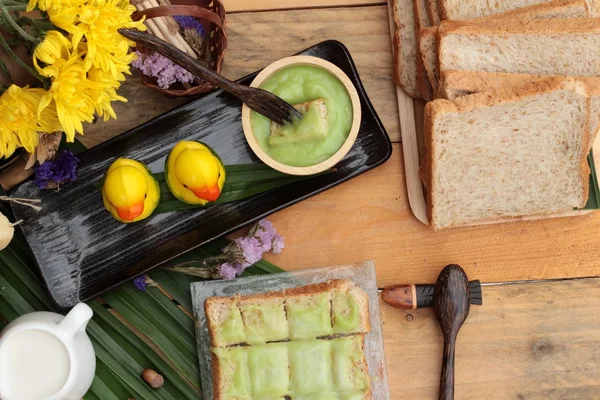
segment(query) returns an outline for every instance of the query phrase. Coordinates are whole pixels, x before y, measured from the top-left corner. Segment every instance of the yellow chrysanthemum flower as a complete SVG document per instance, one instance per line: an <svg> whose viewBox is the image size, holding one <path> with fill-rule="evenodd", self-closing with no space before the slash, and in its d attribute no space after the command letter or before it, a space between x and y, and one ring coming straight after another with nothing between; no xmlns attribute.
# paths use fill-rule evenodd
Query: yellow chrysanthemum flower
<svg viewBox="0 0 600 400"><path fill-rule="evenodd" d="M67 137L67 141L73 141L76 132L83 134L82 121L91 122L93 119L94 112L97 106L90 96L89 91L91 83L87 77L83 62L78 53L75 52L70 54L67 60L61 59L57 60L55 64L42 68L42 75L51 78L52 84L50 88L42 97L38 111L38 117L41 117L42 112L54 101L59 120Z"/></svg>
<svg viewBox="0 0 600 400"><path fill-rule="evenodd" d="M91 82L90 87L90 96L96 105L96 113L106 121L111 117L116 119L116 115L111 105L112 101L118 101L127 102L127 99L117 94L116 89L120 86L119 82L112 77L112 75L98 68L92 68L88 73L88 78Z"/></svg>
<svg viewBox="0 0 600 400"><path fill-rule="evenodd" d="M27 11L31 11L36 7L43 11L53 10L57 10L72 7L76 7L84 3L87 0L30 0L27 7Z"/></svg>
<svg viewBox="0 0 600 400"><path fill-rule="evenodd" d="M36 118L37 111L41 98L45 92L43 89L32 89L28 87L22 88L12 84L0 97L0 134L2 141L0 148L0 157L7 157L11 155L17 147L24 147L28 152L32 152L38 144L38 131L53 128L51 125L52 121L43 121L43 118Z"/></svg>
<svg viewBox="0 0 600 400"><path fill-rule="evenodd" d="M87 48L86 55L86 68L97 67L110 72L116 80L118 73L114 64L124 61L128 64L133 59L118 61L114 58L121 59L126 56L132 43L119 34L117 28L136 28L144 31L145 27L142 21L132 21L131 14L136 8L128 4L124 9L121 0L107 0L103 2L90 2L80 8L79 21L73 33L72 43L75 47L84 37Z"/></svg>
<svg viewBox="0 0 600 400"><path fill-rule="evenodd" d="M37 62L40 61L48 65L55 63L57 59L60 59L67 56L68 52L71 48L71 43L63 34L58 31L52 30L54 31L48 31L44 37L43 41L36 46L33 53L33 63L39 73L43 70Z"/></svg>

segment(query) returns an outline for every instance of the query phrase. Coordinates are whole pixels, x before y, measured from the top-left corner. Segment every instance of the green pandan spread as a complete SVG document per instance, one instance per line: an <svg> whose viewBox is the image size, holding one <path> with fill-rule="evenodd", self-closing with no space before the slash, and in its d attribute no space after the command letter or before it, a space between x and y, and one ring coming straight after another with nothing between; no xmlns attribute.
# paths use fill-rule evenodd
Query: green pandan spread
<svg viewBox="0 0 600 400"><path fill-rule="evenodd" d="M289 352L291 385L292 399L297 395L301 395L319 393L331 390L333 385L332 372L332 357L331 342L322 340L307 340L305 341L294 341L287 343Z"/></svg>
<svg viewBox="0 0 600 400"><path fill-rule="evenodd" d="M284 308L283 303L273 303L260 305L254 304L242 305L240 308L244 318L247 343L252 345L257 344L263 344L267 342L284 340L289 339L289 333L288 324Z"/></svg>
<svg viewBox="0 0 600 400"><path fill-rule="evenodd" d="M288 356L287 343L272 343L265 345L251 346L247 348L248 354L248 361L253 398L275 398L289 394L289 360Z"/></svg>
<svg viewBox="0 0 600 400"><path fill-rule="evenodd" d="M287 309L288 319L291 339L295 340L302 339L313 339L320 336L325 336L332 333L330 299L328 294L325 293L300 302L288 304Z"/></svg>
<svg viewBox="0 0 600 400"><path fill-rule="evenodd" d="M226 342L232 344L241 343L246 341L246 337L244 331L244 325L240 311L237 307L232 307L229 312L228 316L225 322L217 329L215 333L217 337Z"/></svg>
<svg viewBox="0 0 600 400"><path fill-rule="evenodd" d="M217 356L220 368L224 375L222 377L227 384L225 386L225 394L227 398L251 400L251 390L250 377L248 367L248 355L246 350L241 347L235 347L233 348L213 348L212 352Z"/></svg>
<svg viewBox="0 0 600 400"><path fill-rule="evenodd" d="M359 312L358 302L352 295L344 293L334 293L332 302L333 312L333 334L344 333L350 333L355 331L359 326L360 319Z"/></svg>
<svg viewBox="0 0 600 400"><path fill-rule="evenodd" d="M370 380L365 370L365 366L362 362L364 355L362 347L362 339L358 336L350 336L352 337L338 339L332 341L333 368L333 379L335 390L342 392L349 392L362 391L368 389Z"/></svg>
<svg viewBox="0 0 600 400"><path fill-rule="evenodd" d="M337 393L333 392L325 392L321 393L294 397L294 400L339 400L340 398ZM363 394L363 399L360 400L364 400L364 396Z"/></svg>
<svg viewBox="0 0 600 400"><path fill-rule="evenodd" d="M299 65L284 68L273 75L260 87L277 95L291 104L295 105L320 99L324 100L327 113L327 133L323 132L323 124L315 109L309 107L304 118L289 125L282 127L283 131L282 138L269 142L271 131L271 121L265 117L253 111L251 115L251 123L253 132L261 148L274 159L285 165L300 167L315 165L327 159L337 152L346 140L351 129L353 116L352 103L348 92L339 79L325 69L315 66Z"/></svg>

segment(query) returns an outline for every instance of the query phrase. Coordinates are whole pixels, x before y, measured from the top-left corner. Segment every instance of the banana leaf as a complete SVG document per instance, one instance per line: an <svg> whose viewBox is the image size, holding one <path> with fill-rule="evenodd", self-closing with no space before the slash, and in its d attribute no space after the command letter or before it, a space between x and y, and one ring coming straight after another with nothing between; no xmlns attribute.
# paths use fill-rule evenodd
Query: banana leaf
<svg viewBox="0 0 600 400"><path fill-rule="evenodd" d="M104 294L101 299L88 302L94 313L87 330L95 348L97 359L96 375L90 390L85 396L85 400L125 400L129 399L146 400L194 400L202 398L190 290L190 283L201 279L169 271L155 270L148 275L158 284L143 291L137 290L131 281ZM32 256L23 236L17 231L11 244L0 253L0 329L21 315L35 311L58 311L45 290ZM182 258L170 261L176 264L218 255L229 242L226 238L219 240L188 253ZM140 378L144 368L152 368L165 377L165 385L159 389L152 389ZM252 275L282 272L279 268L265 261L261 261L246 270L245 275ZM254 166L257 176L269 180L273 175ZM7 203L0 203L0 210L14 221ZM236 183L235 174L230 187L243 187L243 176ZM78 153L82 148L77 143L64 146Z"/></svg>
<svg viewBox="0 0 600 400"><path fill-rule="evenodd" d="M305 176L296 176L285 174L271 168L264 164L241 164L239 165L225 165L227 177L220 196L217 200L204 206L200 205L184 203L172 194L166 182L164 173L157 173L153 175L158 182L160 187L161 195L160 201L154 212L156 214L205 207L217 204L222 204L240 200L295 182L301 181L317 175ZM333 169L325 172L326 173L334 171Z"/></svg>

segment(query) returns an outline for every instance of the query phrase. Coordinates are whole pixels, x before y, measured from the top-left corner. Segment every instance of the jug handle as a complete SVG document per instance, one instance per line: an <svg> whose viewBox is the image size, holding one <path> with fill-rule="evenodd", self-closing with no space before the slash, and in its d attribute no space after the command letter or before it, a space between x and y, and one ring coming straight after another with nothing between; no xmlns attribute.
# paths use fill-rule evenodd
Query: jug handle
<svg viewBox="0 0 600 400"><path fill-rule="evenodd" d="M93 313L92 309L87 305L83 303L79 303L74 307L71 310L58 325L58 328L65 334L69 337L74 337L79 331L84 331L87 326L87 324L92 317Z"/></svg>

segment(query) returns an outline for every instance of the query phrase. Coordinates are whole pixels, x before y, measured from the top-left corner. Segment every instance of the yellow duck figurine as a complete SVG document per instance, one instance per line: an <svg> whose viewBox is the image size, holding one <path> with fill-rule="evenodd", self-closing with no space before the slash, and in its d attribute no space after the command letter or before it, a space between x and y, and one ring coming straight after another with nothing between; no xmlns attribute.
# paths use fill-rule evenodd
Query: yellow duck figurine
<svg viewBox="0 0 600 400"><path fill-rule="evenodd" d="M166 181L173 195L185 203L203 205L209 202L214 202L219 198L225 182L226 175L223 163L215 152L208 146L202 143L193 141L180 141L173 149L167 158L165 165L165 175Z"/></svg>
<svg viewBox="0 0 600 400"><path fill-rule="evenodd" d="M102 188L102 195L105 208L111 213L114 218L121 222L126 223L136 222L147 218L154 210L159 203L160 195L160 189L159 185L145 165L138 161L124 158L119 158L112 164L106 172Z"/></svg>

